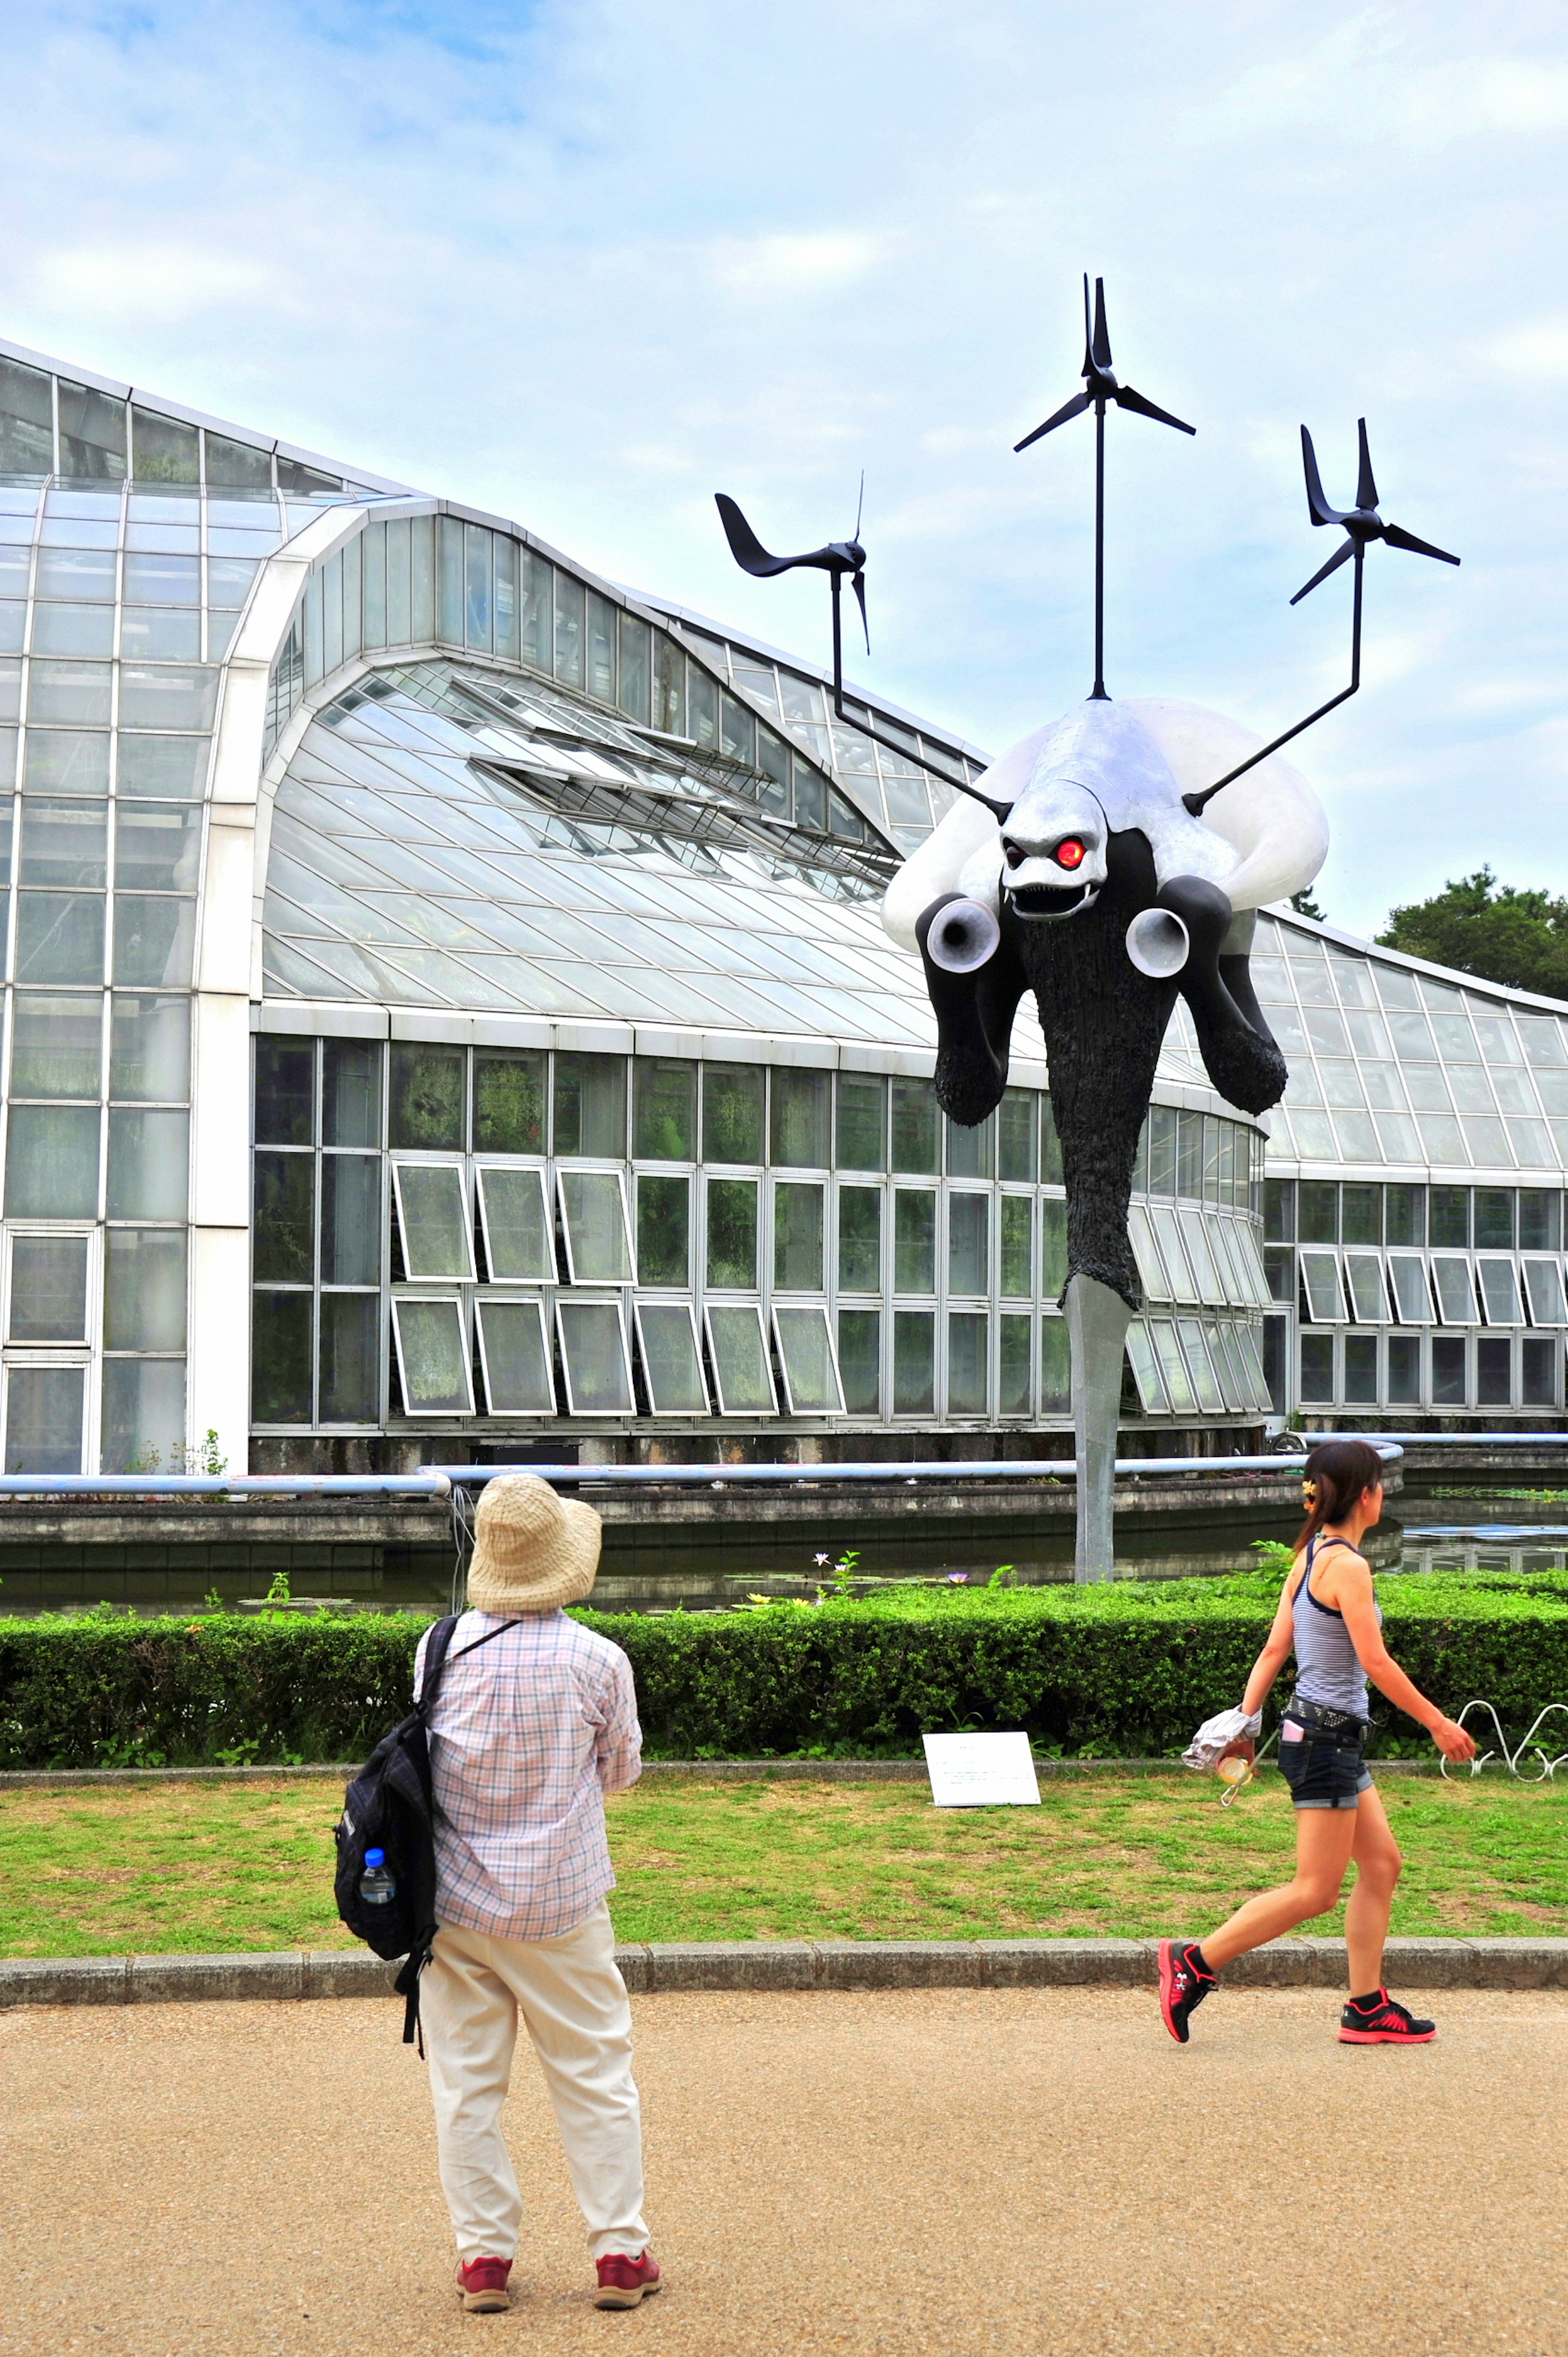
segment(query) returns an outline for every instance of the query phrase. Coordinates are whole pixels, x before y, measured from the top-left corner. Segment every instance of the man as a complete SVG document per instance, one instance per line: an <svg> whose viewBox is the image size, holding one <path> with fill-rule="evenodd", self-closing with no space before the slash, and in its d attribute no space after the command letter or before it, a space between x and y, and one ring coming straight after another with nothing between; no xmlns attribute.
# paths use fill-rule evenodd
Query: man
<svg viewBox="0 0 1568 2357"><path fill-rule="evenodd" d="M619 1649L569 1620L564 1610L592 1589L601 1545L600 1517L531 1475L493 1480L483 1492L468 1581L469 1609L456 1628L430 1720L439 1928L420 1996L443 2185L456 2239L460 2298L468 2311L505 2310L522 2204L500 2125L520 2016L542 2065L598 2275L597 2307L629 2309L660 2287L660 2268L647 2249L639 2096L631 2072L631 2020L605 1896L614 1885L602 1800L636 1781L641 1765L631 1665ZM414 1675L417 1694L426 1645L422 1641Z"/></svg>

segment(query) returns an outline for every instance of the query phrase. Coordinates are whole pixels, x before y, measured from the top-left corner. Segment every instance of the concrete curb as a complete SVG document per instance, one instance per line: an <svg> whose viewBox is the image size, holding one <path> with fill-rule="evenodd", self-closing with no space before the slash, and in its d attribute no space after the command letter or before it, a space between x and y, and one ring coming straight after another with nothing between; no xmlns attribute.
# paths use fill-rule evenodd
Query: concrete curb
<svg viewBox="0 0 1568 2357"><path fill-rule="evenodd" d="M752 1781L768 1779L830 1782L928 1782L928 1770L923 1760L643 1760L642 1781L666 1778ZM0 1790L153 1786L160 1783L250 1781L316 1779L346 1782L359 1773L360 1763L323 1763L319 1765L0 1770ZM1186 1773L1178 1758L1036 1758L1034 1764L1040 1779L1116 1773L1144 1775ZM1373 1760L1369 1763L1376 1775L1435 1775L1439 1770L1434 1759Z"/></svg>
<svg viewBox="0 0 1568 2357"><path fill-rule="evenodd" d="M712 1991L866 1991L913 1988L1009 1988L1080 1986L1152 1987L1157 1979L1155 1941L1064 1939L1008 1942L779 1942L639 1944L618 1948L618 1962L633 1995ZM387 1996L398 1966L355 1951L0 1960L0 2008L32 2006ZM1408 1937L1389 1941L1386 1969L1392 1986L1498 1990L1568 1988L1568 1939L1457 1941ZM1344 1942L1303 1938L1276 1941L1240 1960L1223 1976L1228 1987L1344 1986Z"/></svg>

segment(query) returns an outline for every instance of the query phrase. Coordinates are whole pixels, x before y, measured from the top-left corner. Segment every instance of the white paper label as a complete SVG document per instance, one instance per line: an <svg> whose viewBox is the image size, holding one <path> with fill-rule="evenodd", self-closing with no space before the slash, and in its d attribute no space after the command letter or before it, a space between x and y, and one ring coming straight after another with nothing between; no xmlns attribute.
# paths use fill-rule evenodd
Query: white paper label
<svg viewBox="0 0 1568 2357"><path fill-rule="evenodd" d="M1040 1794L1027 1734L1018 1733L926 1735L923 1739L934 1804L939 1806L1040 1805Z"/></svg>

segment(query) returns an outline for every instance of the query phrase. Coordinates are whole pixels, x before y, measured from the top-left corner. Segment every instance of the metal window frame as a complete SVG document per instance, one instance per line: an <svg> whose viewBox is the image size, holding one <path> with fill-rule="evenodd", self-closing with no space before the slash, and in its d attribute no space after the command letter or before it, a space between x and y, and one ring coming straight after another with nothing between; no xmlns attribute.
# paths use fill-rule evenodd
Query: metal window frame
<svg viewBox="0 0 1568 2357"><path fill-rule="evenodd" d="M1223 1388L1210 1354L1201 1317L1177 1318L1176 1329L1198 1402L1198 1412L1202 1415L1223 1415L1229 1413ZM1204 1396L1206 1380L1211 1390L1214 1405L1208 1405Z"/></svg>
<svg viewBox="0 0 1568 2357"><path fill-rule="evenodd" d="M480 1232L483 1240L488 1277L481 1288L499 1285L554 1285L559 1281L552 1246L552 1228L548 1168L545 1162L475 1158L474 1167ZM489 1211L487 1199L487 1178L498 1174L506 1178L532 1175L540 1189L542 1234L548 1266L531 1275L497 1275L491 1241Z"/></svg>
<svg viewBox="0 0 1568 2357"><path fill-rule="evenodd" d="M1162 1415L1169 1413L1169 1404L1165 1383L1147 1322L1135 1318L1129 1326L1126 1338L1126 1351L1142 1406L1144 1414Z"/></svg>
<svg viewBox="0 0 1568 2357"><path fill-rule="evenodd" d="M1334 1246L1310 1245L1297 1247L1302 1286L1306 1294L1309 1323L1314 1326L1329 1326L1348 1322L1338 1248ZM1326 1310L1320 1307L1314 1270L1308 1264L1321 1265L1326 1262L1331 1274L1333 1307Z"/></svg>
<svg viewBox="0 0 1568 2357"><path fill-rule="evenodd" d="M1438 1322L1426 1254L1419 1250L1390 1251L1386 1257L1394 1315L1391 1323L1404 1327L1429 1327ZM1423 1307L1421 1312L1413 1312L1402 1296L1398 1273L1402 1268L1413 1268L1416 1273L1416 1283Z"/></svg>
<svg viewBox="0 0 1568 2357"><path fill-rule="evenodd" d="M475 1412L473 1392L470 1342L462 1297L457 1295L393 1290L391 1298L391 1318L393 1345L405 1419L427 1416L472 1416ZM411 1399L406 1369L400 1311L408 1304L434 1304L452 1308L457 1321L467 1405L455 1407L434 1407L416 1404Z"/></svg>
<svg viewBox="0 0 1568 2357"><path fill-rule="evenodd" d="M102 1348L103 1269L106 1224L78 1221L49 1223L30 1217L5 1223L4 1271L0 1271L0 1350L8 1360L13 1354L92 1352ZM87 1243L83 1337L67 1340L14 1340L8 1336L14 1295L14 1258L16 1243L35 1237L54 1242L81 1237ZM186 1233L182 1222L117 1222L115 1225L167 1226Z"/></svg>
<svg viewBox="0 0 1568 2357"><path fill-rule="evenodd" d="M1352 1321L1359 1325L1381 1325L1389 1322L1388 1296L1381 1253L1377 1248L1346 1248L1344 1255L1346 1289L1348 1295ZM1369 1266L1371 1278L1370 1297L1375 1297L1376 1307L1369 1308L1361 1297L1357 1282L1358 1275Z"/></svg>
<svg viewBox="0 0 1568 2357"><path fill-rule="evenodd" d="M1169 1304L1174 1298L1147 1205L1135 1200L1129 1204L1128 1218L1129 1234L1141 1283L1146 1300L1158 1304Z"/></svg>
<svg viewBox="0 0 1568 2357"><path fill-rule="evenodd" d="M637 1265L635 1241L629 1222L627 1198L627 1165L585 1164L575 1160L569 1165L555 1168L556 1194L571 1284L600 1287L636 1285ZM572 1216L565 1191L567 1180L587 1177L608 1178L615 1179L619 1205L622 1239L626 1248L628 1275L621 1278L588 1277L578 1274Z"/></svg>
<svg viewBox="0 0 1568 2357"><path fill-rule="evenodd" d="M555 1303L555 1326L561 1347L560 1353L563 1381L567 1395L567 1413L575 1417L630 1419L636 1415L635 1386L628 1335L625 1296L623 1292L603 1290L579 1295L558 1294ZM625 1378L627 1405L591 1409L578 1405L575 1393L571 1352L567 1340L569 1317L578 1310L607 1307L615 1311L619 1338L621 1366Z"/></svg>
<svg viewBox="0 0 1568 2357"><path fill-rule="evenodd" d="M1007 1308L1004 1301L996 1314L994 1357L994 1412L998 1422L1023 1422L1034 1418L1037 1395L1038 1352L1036 1328L1037 1321L1033 1308ZM1002 1332L1007 1320L1027 1327L1027 1378L1026 1385L1026 1405L1021 1409L1004 1407L1002 1398ZM1009 1300L1017 1301L1021 1297L1005 1297Z"/></svg>
<svg viewBox="0 0 1568 2357"><path fill-rule="evenodd" d="M778 1352L778 1366L786 1405L785 1412L791 1415L842 1415L845 1413L842 1378L836 1354L836 1338L825 1301L790 1301L772 1305L770 1318L773 1341ZM829 1407L799 1405L795 1401L780 1321L783 1318L807 1316L820 1318L826 1340L828 1363L837 1404Z"/></svg>
<svg viewBox="0 0 1568 2357"><path fill-rule="evenodd" d="M1197 1415L1200 1412L1196 1389L1183 1352L1174 1318L1149 1319L1148 1329L1164 1383L1170 1400L1170 1413L1176 1415ZM1188 1395L1184 1399L1178 1395L1177 1382ZM1168 1336L1168 1345L1163 1339Z"/></svg>
<svg viewBox="0 0 1568 2357"><path fill-rule="evenodd" d="M660 1296L650 1299L636 1298L633 1304L634 1323L650 1412L652 1417L705 1415L713 1414L712 1396L693 1298L676 1299ZM687 1320L697 1373L698 1387L703 1404L699 1408L660 1406L654 1388L642 1321L646 1311L667 1313L683 1312Z"/></svg>
<svg viewBox="0 0 1568 2357"><path fill-rule="evenodd" d="M761 1305L756 1301L725 1301L703 1302L703 1331L707 1342L718 1403L717 1413L723 1416L779 1415L778 1393L771 1361L768 1331L764 1324ZM772 1403L770 1407L731 1407L725 1400L721 1356L714 1338L713 1321L715 1315L737 1313L748 1314L756 1319L764 1373Z"/></svg>
<svg viewBox="0 0 1568 2357"><path fill-rule="evenodd" d="M8 1443L8 1423L12 1379L16 1373L37 1369L79 1372L82 1378L82 1408L78 1473L96 1471L101 1443L102 1364L82 1346L9 1346L0 1373L0 1463L4 1463ZM142 1359L153 1354L134 1354Z"/></svg>
<svg viewBox="0 0 1568 2357"><path fill-rule="evenodd" d="M1478 1325L1481 1321L1476 1289L1473 1262L1468 1253L1440 1251L1431 1253L1430 1259L1439 1323L1445 1327L1467 1327ZM1446 1268L1461 1270L1466 1305L1466 1312L1457 1317L1451 1315L1444 1295L1444 1281L1440 1270Z"/></svg>
<svg viewBox="0 0 1568 2357"><path fill-rule="evenodd" d="M1555 1256L1521 1254L1521 1267L1530 1324L1538 1328L1560 1327L1568 1322L1568 1304L1565 1300L1561 1261ZM1540 1287L1548 1296L1544 1309L1537 1299L1538 1283Z"/></svg>
<svg viewBox="0 0 1568 2357"><path fill-rule="evenodd" d="M1475 1262L1477 1290L1483 1320L1487 1327L1518 1329L1526 1323L1526 1316L1517 1261L1512 1253L1477 1253ZM1488 1275L1499 1271L1505 1274L1510 1297L1509 1315L1495 1318L1487 1283Z"/></svg>
<svg viewBox="0 0 1568 2357"><path fill-rule="evenodd" d="M1175 1202L1154 1201L1149 1204L1149 1215L1172 1289L1171 1301L1177 1309L1202 1307L1199 1283L1192 1271Z"/></svg>
<svg viewBox="0 0 1568 2357"><path fill-rule="evenodd" d="M489 1416L553 1416L559 1414L554 1391L551 1326L543 1296L531 1293L505 1293L482 1286L475 1297L475 1328L486 1402L485 1414ZM550 1406L534 1408L498 1405L494 1401L486 1325L489 1311L514 1308L532 1308L538 1321L546 1386L550 1394Z"/></svg>
<svg viewBox="0 0 1568 2357"><path fill-rule="evenodd" d="M389 1154L386 1158L391 1167L391 1177L403 1248L404 1281L409 1284L473 1284L476 1275L471 1210L467 1198L466 1157L424 1157ZM450 1171L456 1182L467 1259L467 1271L457 1272L414 1270L410 1254L410 1229L403 1199L401 1172L406 1168ZM319 1237L319 1200L316 1217Z"/></svg>

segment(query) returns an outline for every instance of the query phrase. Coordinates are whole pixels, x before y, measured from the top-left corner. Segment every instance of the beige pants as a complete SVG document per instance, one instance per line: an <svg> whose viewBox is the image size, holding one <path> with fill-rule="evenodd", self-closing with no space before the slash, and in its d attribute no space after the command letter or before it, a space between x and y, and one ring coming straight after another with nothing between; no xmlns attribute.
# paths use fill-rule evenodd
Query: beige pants
<svg viewBox="0 0 1568 2357"><path fill-rule="evenodd" d="M614 1960L614 1939L607 1907L603 1901L582 1923L555 1938L526 1943L450 1927L439 1930L421 1986L421 2015L435 2116L440 2175L460 2258L515 2256L523 2203L500 2126L521 2014L542 2069L593 2256L640 2254L650 2238L640 2213L643 2190L639 2103L631 2071L631 2016L626 1988Z"/></svg>

